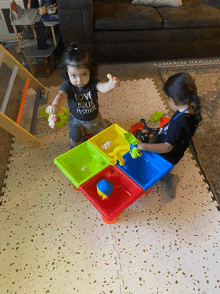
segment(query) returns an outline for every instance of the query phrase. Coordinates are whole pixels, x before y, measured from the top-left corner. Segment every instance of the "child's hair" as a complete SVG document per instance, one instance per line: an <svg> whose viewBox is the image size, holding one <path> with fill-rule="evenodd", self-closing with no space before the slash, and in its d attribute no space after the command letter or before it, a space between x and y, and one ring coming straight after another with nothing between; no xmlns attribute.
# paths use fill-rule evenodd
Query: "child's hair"
<svg viewBox="0 0 220 294"><path fill-rule="evenodd" d="M73 42L72 42L69 47L63 55L60 63L59 66L61 76L65 79L68 80L69 78L67 70L67 66L80 68L84 67L90 70L90 79L95 79L97 76L97 68L98 66L96 61L92 57L92 53L79 47Z"/></svg>
<svg viewBox="0 0 220 294"><path fill-rule="evenodd" d="M201 109L199 96L197 94L197 88L195 83L193 79L189 74L183 73L179 73L173 75L169 77L164 86L164 90L167 96L172 98L173 99L175 104L178 105L183 105L188 104L188 105L193 107L196 119L199 123L202 119L201 113L200 110Z"/></svg>

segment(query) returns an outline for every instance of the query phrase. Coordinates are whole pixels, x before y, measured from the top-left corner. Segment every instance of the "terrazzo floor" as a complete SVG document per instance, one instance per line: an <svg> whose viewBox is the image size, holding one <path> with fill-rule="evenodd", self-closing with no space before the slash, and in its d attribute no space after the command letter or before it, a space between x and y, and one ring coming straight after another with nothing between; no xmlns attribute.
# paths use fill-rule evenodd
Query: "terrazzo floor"
<svg viewBox="0 0 220 294"><path fill-rule="evenodd" d="M116 223L111 225L105 223L100 214L81 192L74 190L70 181L54 164L54 158L69 150L68 135L68 127L50 129L46 120L38 115L35 135L43 142L39 149L31 149L15 139L13 145L7 177L5 182L3 204L1 208L0 281L0 293L32 294L37 293L67 294L78 293L105 294L109 293L124 294L156 294L169 293L173 294L190 293L213 294L220 293L219 256L219 241L220 217L204 179L190 153L186 152L185 156L173 170L180 178L175 197L172 201L164 196L165 189L160 182L154 185L151 193L143 195L122 213ZM148 120L155 110L166 112L168 111L159 94L153 80L148 78L123 82L121 86L110 93L99 95L101 114L126 129L143 117ZM35 94L30 89L21 125L26 128L30 125ZM50 93L56 93L58 88L53 86Z"/></svg>

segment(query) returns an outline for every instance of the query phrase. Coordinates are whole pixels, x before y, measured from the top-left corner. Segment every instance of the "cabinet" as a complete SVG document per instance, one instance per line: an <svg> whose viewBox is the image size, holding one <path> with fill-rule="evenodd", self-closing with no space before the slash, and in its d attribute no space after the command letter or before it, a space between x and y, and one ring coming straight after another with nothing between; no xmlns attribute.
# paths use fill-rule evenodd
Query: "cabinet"
<svg viewBox="0 0 220 294"><path fill-rule="evenodd" d="M45 50L39 50L37 41L36 37L36 33L34 29L34 23L40 21L41 21L41 17L38 13L38 9L24 9L24 13L22 17L16 20L11 23L13 27L15 33L17 37L18 44L25 58L27 58L31 71L33 75L45 75L50 74L53 69L54 63L54 51L56 48L59 41L59 30L56 34L54 27L59 24L58 15L53 15L53 20L51 21L43 20L45 27L50 27L53 39L53 44L48 44L48 48ZM24 39L22 42L19 36L16 27L21 25L32 26L32 28L34 33L35 39ZM40 59L44 60L42 64L35 67L32 62L33 58Z"/></svg>

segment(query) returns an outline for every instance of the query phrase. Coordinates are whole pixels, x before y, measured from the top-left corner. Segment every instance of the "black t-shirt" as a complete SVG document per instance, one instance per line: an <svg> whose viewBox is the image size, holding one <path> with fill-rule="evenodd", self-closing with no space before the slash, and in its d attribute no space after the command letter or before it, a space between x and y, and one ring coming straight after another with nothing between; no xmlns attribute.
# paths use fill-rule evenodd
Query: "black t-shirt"
<svg viewBox="0 0 220 294"><path fill-rule="evenodd" d="M68 95L68 104L70 111L71 114L76 118L81 120L86 121L92 120L96 118L99 112L99 108L97 90L96 86L99 80L97 79L95 80L90 80L90 82L86 85L80 88L78 87L73 86L69 80L64 81L61 86L59 90L64 90Z"/></svg>
<svg viewBox="0 0 220 294"><path fill-rule="evenodd" d="M177 164L180 160L183 157L184 153L189 146L192 136L193 136L198 125L198 121L196 120L195 115L194 115L187 113L183 113L178 116L180 112L176 111L172 117L169 123L163 127L161 132L162 134L158 136L158 143L163 143L167 142L173 146L173 148L169 153L161 154L160 155L167 160L173 164Z"/></svg>

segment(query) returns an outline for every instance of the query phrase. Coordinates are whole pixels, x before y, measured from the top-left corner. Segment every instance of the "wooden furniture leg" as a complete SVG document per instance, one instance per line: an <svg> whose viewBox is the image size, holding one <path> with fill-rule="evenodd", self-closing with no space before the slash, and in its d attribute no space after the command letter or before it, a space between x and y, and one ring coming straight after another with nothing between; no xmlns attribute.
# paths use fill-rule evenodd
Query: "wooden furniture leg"
<svg viewBox="0 0 220 294"><path fill-rule="evenodd" d="M35 75L35 69L32 63L32 61L30 57L27 57L28 61L29 64L31 69L32 75Z"/></svg>
<svg viewBox="0 0 220 294"><path fill-rule="evenodd" d="M27 63L22 47L22 42L21 44L19 36L17 30L17 29L15 25L13 25L13 29L17 39L19 47L21 51L23 59L25 64L27 64Z"/></svg>
<svg viewBox="0 0 220 294"><path fill-rule="evenodd" d="M53 38L54 44L56 47L57 45L56 38L54 28L54 26L51 26L51 30Z"/></svg>

